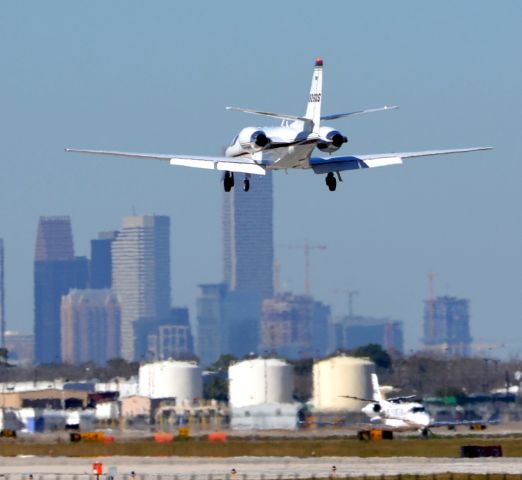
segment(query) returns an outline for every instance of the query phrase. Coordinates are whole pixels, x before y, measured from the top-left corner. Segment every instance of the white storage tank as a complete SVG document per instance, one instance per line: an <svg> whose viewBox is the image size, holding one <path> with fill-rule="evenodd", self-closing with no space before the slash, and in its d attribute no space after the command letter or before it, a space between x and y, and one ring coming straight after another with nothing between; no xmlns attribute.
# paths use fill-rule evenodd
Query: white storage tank
<svg viewBox="0 0 522 480"><path fill-rule="evenodd" d="M366 403L360 401L342 397L347 395L370 399L372 398L371 374L375 372L375 365L369 359L344 356L338 356L316 362L313 367L313 404L315 409L321 410L359 411Z"/></svg>
<svg viewBox="0 0 522 480"><path fill-rule="evenodd" d="M141 365L139 371L139 394L143 396L155 399L160 398L176 398L178 404L186 402L190 403L202 397L202 373L200 368L196 363L170 360L150 363Z"/></svg>
<svg viewBox="0 0 522 480"><path fill-rule="evenodd" d="M294 388L294 378L293 367L283 360L277 359L265 359L259 358L239 362L232 365L228 368L229 382L229 402L232 407L241 407L269 403L293 403L292 395Z"/></svg>

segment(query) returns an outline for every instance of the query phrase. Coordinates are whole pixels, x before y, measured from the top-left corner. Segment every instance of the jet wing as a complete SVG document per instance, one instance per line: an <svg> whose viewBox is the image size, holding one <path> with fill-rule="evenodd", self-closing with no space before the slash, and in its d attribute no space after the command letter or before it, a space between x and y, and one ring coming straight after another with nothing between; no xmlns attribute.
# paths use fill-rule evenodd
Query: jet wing
<svg viewBox="0 0 522 480"><path fill-rule="evenodd" d="M108 156L113 156L164 161L174 166L179 166L226 171L262 175L266 175L265 165L261 162L245 157L238 158L226 157L194 156L142 153L124 152L120 151L104 150L80 149L66 148L65 152L81 153Z"/></svg>
<svg viewBox="0 0 522 480"><path fill-rule="evenodd" d="M470 148L441 150L433 150L410 152L345 156L323 157L312 157L309 164L316 174L322 174L326 173L377 167L400 164L403 164L403 159L437 155L464 153L469 152L485 150L491 150L493 147L474 147Z"/></svg>

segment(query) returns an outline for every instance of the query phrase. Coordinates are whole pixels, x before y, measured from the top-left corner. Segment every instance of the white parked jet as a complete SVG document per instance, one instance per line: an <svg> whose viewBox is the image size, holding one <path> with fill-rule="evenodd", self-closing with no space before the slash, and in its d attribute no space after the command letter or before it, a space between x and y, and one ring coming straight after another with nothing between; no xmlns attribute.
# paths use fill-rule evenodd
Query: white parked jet
<svg viewBox="0 0 522 480"><path fill-rule="evenodd" d="M473 420L451 421L433 421L423 405L419 402L409 401L415 397L415 395L405 396L400 396L386 399L382 396L377 375L371 373L372 391L373 389L372 399L368 399L347 395L342 397L370 402L360 410L369 417L371 422L375 422L383 424L393 430L407 431L410 430L418 430L425 437L431 428L440 427L448 427L452 428L463 425L472 426L498 423L498 419L493 416L488 421Z"/></svg>
<svg viewBox="0 0 522 480"><path fill-rule="evenodd" d="M249 179L252 174L263 175L269 170L311 169L317 174L326 174L325 181L330 191L334 191L343 171L399 164L406 158L467 152L490 149L490 147L481 147L444 150L433 150L414 152L340 156L330 156L349 140L339 130L326 126L321 126L321 121L328 121L363 114L396 109L394 106L327 115L321 115L323 60L316 58L306 112L303 116L290 115L231 107L227 109L274 118L282 121L281 126L263 127L245 127L225 151L225 156L217 157L138 153L107 150L75 149L66 148L66 152L75 152L147 159L162 160L174 165L217 170L224 171L223 183L225 191L230 191L234 185L234 173L244 174L243 190L248 191L250 187ZM312 156L312 152L316 147L329 156Z"/></svg>
<svg viewBox="0 0 522 480"><path fill-rule="evenodd" d="M431 426L431 418L421 403L409 401L415 396L397 397L386 399L382 396L377 375L371 373L372 388L373 392L372 399L368 399L347 395L343 397L370 402L362 408L362 412L369 416L371 422L379 422L393 429L414 430L419 430L426 433L428 427Z"/></svg>

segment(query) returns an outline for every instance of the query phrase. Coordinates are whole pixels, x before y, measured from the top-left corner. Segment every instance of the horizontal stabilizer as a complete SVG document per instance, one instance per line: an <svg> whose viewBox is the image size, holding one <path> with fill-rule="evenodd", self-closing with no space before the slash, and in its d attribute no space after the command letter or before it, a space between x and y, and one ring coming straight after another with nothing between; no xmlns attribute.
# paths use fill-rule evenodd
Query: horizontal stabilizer
<svg viewBox="0 0 522 480"><path fill-rule="evenodd" d="M321 120L332 120L340 118L365 114L385 111L398 109L398 106L385 106L383 107L356 111L345 113L340 113L322 116L321 115Z"/></svg>
<svg viewBox="0 0 522 480"><path fill-rule="evenodd" d="M286 120L296 121L311 122L311 120L307 118L299 116L286 114L269 112L253 110L254 109L248 109L236 107L232 107L228 106L226 109L231 111L235 111L252 114L270 117Z"/></svg>
<svg viewBox="0 0 522 480"><path fill-rule="evenodd" d="M373 402L373 400L371 399L360 397L348 395L343 395L339 396L342 398L346 398L360 401L369 402Z"/></svg>

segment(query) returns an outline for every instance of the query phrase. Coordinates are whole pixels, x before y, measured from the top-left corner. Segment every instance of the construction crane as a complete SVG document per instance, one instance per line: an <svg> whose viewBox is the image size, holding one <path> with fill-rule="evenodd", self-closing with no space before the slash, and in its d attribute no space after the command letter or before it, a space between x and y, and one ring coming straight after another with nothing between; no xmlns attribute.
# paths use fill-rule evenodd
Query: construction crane
<svg viewBox="0 0 522 480"><path fill-rule="evenodd" d="M347 299L348 311L348 316L349 318L353 317L353 300L354 296L358 295L360 293L356 290L350 289L334 289L334 293L337 294L341 294L346 295Z"/></svg>
<svg viewBox="0 0 522 480"><path fill-rule="evenodd" d="M432 272L427 274L428 281L429 297L427 302L428 308L428 324L427 333L429 338L424 340L433 340L435 337L436 328L435 323L435 302L433 285L436 274Z"/></svg>
<svg viewBox="0 0 522 480"><path fill-rule="evenodd" d="M310 250L326 250L328 246L319 244L320 245L310 245L307 239L303 245L280 245L284 248L303 250L304 252L304 286L305 294L310 295Z"/></svg>

